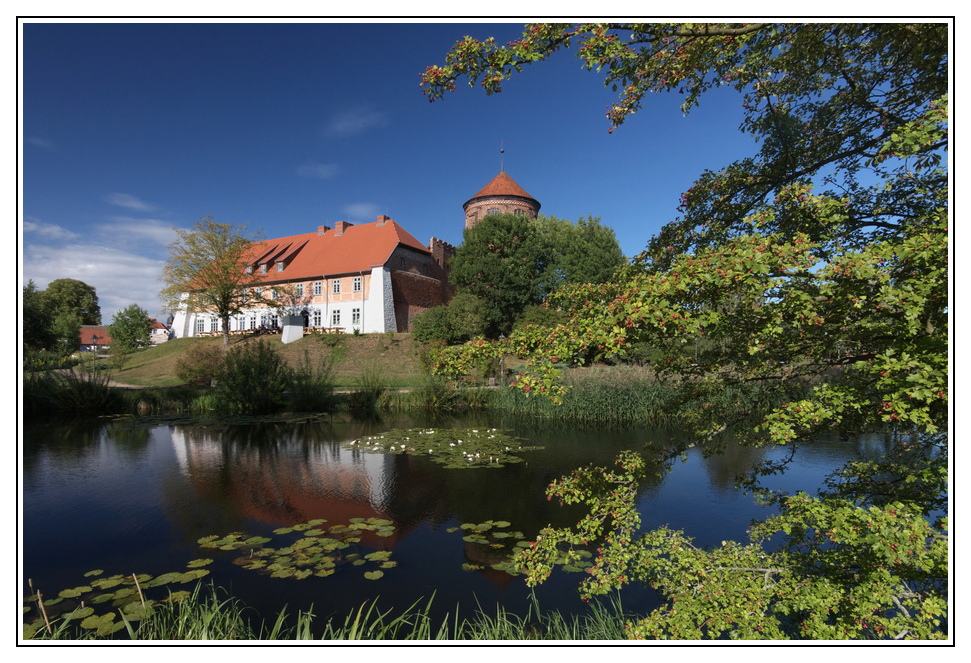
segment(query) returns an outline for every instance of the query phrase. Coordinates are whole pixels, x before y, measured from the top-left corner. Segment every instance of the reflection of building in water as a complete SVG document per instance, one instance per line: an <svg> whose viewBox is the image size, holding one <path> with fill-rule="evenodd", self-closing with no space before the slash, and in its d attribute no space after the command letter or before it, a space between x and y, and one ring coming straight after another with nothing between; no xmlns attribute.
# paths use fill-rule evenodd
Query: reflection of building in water
<svg viewBox="0 0 971 663"><path fill-rule="evenodd" d="M274 526L287 526L323 517L333 524L345 523L352 517L375 517L391 519L389 501L397 456L382 454L367 454L345 449L336 444L318 443L301 445L296 453L291 443L249 443L226 440L225 430L213 433L198 428L174 427L172 431L173 444L181 472L202 499L231 502L240 517L261 521Z"/></svg>

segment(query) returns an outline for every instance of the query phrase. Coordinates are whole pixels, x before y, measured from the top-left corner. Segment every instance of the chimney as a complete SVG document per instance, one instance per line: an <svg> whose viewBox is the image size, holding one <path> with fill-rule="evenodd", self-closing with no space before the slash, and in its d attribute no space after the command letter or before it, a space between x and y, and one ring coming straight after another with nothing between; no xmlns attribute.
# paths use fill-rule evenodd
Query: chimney
<svg viewBox="0 0 971 663"><path fill-rule="evenodd" d="M391 220L389 216L383 215L378 215L377 217L377 221L378 225L382 225Z"/></svg>
<svg viewBox="0 0 971 663"><path fill-rule="evenodd" d="M320 225L319 227L318 225L318 235L322 235L329 231L330 229L329 227L324 225Z"/></svg>
<svg viewBox="0 0 971 663"><path fill-rule="evenodd" d="M335 224L335 230L337 235L340 235L344 233L348 227L354 225L346 221L340 221Z"/></svg>

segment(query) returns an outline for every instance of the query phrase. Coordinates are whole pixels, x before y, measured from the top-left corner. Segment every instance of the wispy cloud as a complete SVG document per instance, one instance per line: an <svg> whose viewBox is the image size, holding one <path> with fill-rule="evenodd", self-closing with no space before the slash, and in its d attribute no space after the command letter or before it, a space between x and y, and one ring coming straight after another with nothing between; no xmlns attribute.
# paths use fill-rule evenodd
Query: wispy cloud
<svg viewBox="0 0 971 663"><path fill-rule="evenodd" d="M357 135L371 129L384 127L389 124L387 114L376 110L372 106L363 105L333 115L326 125L324 130L325 136L339 138Z"/></svg>
<svg viewBox="0 0 971 663"><path fill-rule="evenodd" d="M35 136L29 136L24 139L26 143L48 151L55 151L55 145L50 141L46 139Z"/></svg>
<svg viewBox="0 0 971 663"><path fill-rule="evenodd" d="M302 177L318 179L330 179L338 174L340 168L335 164L324 164L313 162L308 162L297 168L297 173Z"/></svg>
<svg viewBox="0 0 971 663"><path fill-rule="evenodd" d="M65 241L77 238L78 234L55 224L49 224L30 219L25 219L23 223L23 229L25 234L29 233L48 240L56 240Z"/></svg>
<svg viewBox="0 0 971 663"><path fill-rule="evenodd" d="M110 217L109 222L96 225L96 230L99 236L107 242L117 246L136 246L144 252L148 252L165 247L177 239L171 222L155 219L151 219L122 216Z"/></svg>
<svg viewBox="0 0 971 663"><path fill-rule="evenodd" d="M381 213L381 206L373 203L356 203L344 206L341 211L351 220L360 221L373 221L377 215Z"/></svg>
<svg viewBox="0 0 971 663"><path fill-rule="evenodd" d="M105 196L107 203L128 209L145 212L153 211L154 207L133 195L122 193L111 193Z"/></svg>

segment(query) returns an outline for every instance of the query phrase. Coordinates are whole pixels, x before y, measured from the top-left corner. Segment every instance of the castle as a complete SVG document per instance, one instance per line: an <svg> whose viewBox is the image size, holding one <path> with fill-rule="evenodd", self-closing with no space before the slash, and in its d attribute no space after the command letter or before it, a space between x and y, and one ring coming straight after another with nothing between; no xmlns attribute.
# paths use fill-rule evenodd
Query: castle
<svg viewBox="0 0 971 663"><path fill-rule="evenodd" d="M279 307L256 304L230 319L230 333L247 333L262 329L276 330L281 328L283 315L298 316L306 330L368 333L410 331L414 317L428 309L448 302L452 293L448 280L448 259L455 253L455 247L433 236L426 247L390 217L380 215L375 222L355 225L342 220L331 227L319 226L315 232L261 241L254 244L243 268L260 277L259 284L253 286L261 297L280 301ZM489 213L513 213L535 218L541 205L503 171L463 205L466 228L471 228ZM222 333L221 322L212 312L181 310L175 314L172 324L174 338Z"/></svg>

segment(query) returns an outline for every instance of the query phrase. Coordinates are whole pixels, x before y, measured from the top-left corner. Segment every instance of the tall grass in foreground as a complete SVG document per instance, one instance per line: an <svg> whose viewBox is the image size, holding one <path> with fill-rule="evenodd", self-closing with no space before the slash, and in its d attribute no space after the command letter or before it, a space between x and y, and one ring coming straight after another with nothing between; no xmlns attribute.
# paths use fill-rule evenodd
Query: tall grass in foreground
<svg viewBox="0 0 971 663"><path fill-rule="evenodd" d="M281 611L272 623L262 622L252 611L220 589L199 584L188 598L156 605L150 615L137 621L125 619L125 627L110 636L98 636L95 630L80 628L76 622L67 622L60 618L52 619L50 631L41 627L31 637L35 640L226 640L249 641L290 640L364 640L368 641L399 640L485 640L506 641L539 640L555 641L620 640L626 638L625 621L635 617L624 612L618 598L606 603L591 602L589 614L577 616L565 616L555 611L543 612L535 599L525 615L515 615L499 605L491 612L479 606L473 617L461 618L454 614L435 619L431 615L433 599L418 601L402 611L379 608L377 599L362 605L343 616L323 618L313 614L313 610L298 612L292 620L286 610Z"/></svg>
<svg viewBox="0 0 971 663"><path fill-rule="evenodd" d="M30 415L75 414L101 415L118 413L124 410L126 404L117 391L110 386L110 373L73 368L56 371L47 371L25 372L23 383L23 403L24 413Z"/></svg>

